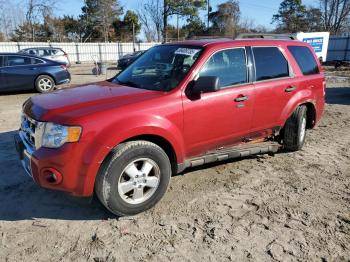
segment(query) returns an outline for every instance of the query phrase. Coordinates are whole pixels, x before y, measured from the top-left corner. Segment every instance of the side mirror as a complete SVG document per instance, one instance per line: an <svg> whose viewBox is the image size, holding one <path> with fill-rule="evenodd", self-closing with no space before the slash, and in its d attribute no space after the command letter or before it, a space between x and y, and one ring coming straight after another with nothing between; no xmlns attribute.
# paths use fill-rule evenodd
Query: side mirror
<svg viewBox="0 0 350 262"><path fill-rule="evenodd" d="M204 93L215 92L219 90L219 78L216 76L204 76L200 77L195 81L191 91L192 95L199 95L202 93Z"/></svg>

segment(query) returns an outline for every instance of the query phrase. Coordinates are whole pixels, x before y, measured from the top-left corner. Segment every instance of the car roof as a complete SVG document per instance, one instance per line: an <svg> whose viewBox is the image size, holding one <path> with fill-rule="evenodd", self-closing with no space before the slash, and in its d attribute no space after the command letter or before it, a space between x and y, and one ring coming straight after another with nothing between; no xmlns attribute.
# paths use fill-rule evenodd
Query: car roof
<svg viewBox="0 0 350 262"><path fill-rule="evenodd" d="M44 61L48 63L58 63L58 64L60 63L52 60L51 60L41 57L33 55L32 55L25 53L18 53L0 52L0 56L14 55L19 56L23 56L33 58L39 59Z"/></svg>
<svg viewBox="0 0 350 262"><path fill-rule="evenodd" d="M25 53L9 52L0 52L0 55L15 55L26 56L30 57L41 58L39 57Z"/></svg>
<svg viewBox="0 0 350 262"><path fill-rule="evenodd" d="M309 46L308 44L297 40L271 39L239 39L235 40L231 39L201 39L199 40L188 40L176 42L168 43L165 45L190 45L188 46L212 47L217 45L219 46L223 45L232 46L250 46L269 45L273 46L284 45L292 45L305 46Z"/></svg>
<svg viewBox="0 0 350 262"><path fill-rule="evenodd" d="M38 49L62 49L58 47L32 47L30 48L25 48L20 50L23 50Z"/></svg>

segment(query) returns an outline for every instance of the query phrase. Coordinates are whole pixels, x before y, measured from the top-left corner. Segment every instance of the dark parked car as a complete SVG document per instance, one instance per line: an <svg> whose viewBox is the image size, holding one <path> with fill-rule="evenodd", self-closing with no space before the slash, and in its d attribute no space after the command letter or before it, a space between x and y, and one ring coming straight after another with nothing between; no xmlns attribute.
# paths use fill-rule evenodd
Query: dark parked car
<svg viewBox="0 0 350 262"><path fill-rule="evenodd" d="M70 75L65 64L43 58L24 54L12 53L0 53L0 91L21 90L35 89L39 92L44 93L54 90L55 86L70 82Z"/></svg>
<svg viewBox="0 0 350 262"><path fill-rule="evenodd" d="M129 54L127 54L121 57L118 61L118 67L123 70L124 69L138 58L147 51L144 50L142 51L137 51L133 53Z"/></svg>

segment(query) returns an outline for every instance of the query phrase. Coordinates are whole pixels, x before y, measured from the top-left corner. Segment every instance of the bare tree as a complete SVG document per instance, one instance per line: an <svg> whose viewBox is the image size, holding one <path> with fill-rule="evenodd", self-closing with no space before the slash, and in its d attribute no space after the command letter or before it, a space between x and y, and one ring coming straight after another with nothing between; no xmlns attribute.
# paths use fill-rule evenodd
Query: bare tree
<svg viewBox="0 0 350 262"><path fill-rule="evenodd" d="M0 0L0 32L2 33L3 39L5 41L10 39L13 33L17 26L23 23L24 19L24 15L21 9L16 7L13 3Z"/></svg>
<svg viewBox="0 0 350 262"><path fill-rule="evenodd" d="M160 42L162 38L162 26L163 22L162 1L160 0L148 0L147 2L143 4L142 8L138 11L138 15L142 24L143 24L144 28L144 32L146 37L148 41L152 41L156 40L156 41Z"/></svg>
<svg viewBox="0 0 350 262"><path fill-rule="evenodd" d="M109 40L109 33L112 22L118 18L123 12L118 0L100 0L98 1L97 2L97 10L96 14L99 19L100 24L105 41L106 42L110 41Z"/></svg>
<svg viewBox="0 0 350 262"><path fill-rule="evenodd" d="M38 23L44 19L44 17L53 15L53 11L55 8L57 0L27 0L25 18L26 16L26 22L28 23L33 42L35 41L35 24Z"/></svg>
<svg viewBox="0 0 350 262"><path fill-rule="evenodd" d="M331 32L331 33L336 34L340 33L344 28L348 26L350 11L350 1L348 0L320 0L320 2L322 13L322 20L324 29Z"/></svg>

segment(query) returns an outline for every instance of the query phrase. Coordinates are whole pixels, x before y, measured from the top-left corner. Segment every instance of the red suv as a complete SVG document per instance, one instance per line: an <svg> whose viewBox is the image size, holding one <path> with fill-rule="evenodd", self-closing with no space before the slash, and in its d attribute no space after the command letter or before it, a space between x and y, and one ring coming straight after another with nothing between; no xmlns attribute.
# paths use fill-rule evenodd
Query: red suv
<svg viewBox="0 0 350 262"><path fill-rule="evenodd" d="M166 191L172 174L180 173L186 168L228 159L262 153L276 152L281 148L292 151L301 149L304 143L306 130L314 127L324 110L325 80L319 63L311 47L303 42L288 40L247 39L243 40L201 40L167 44L153 47L114 78L110 80L32 97L24 103L21 127L15 138L16 146L25 169L41 187L64 191L77 196L91 196L94 192L107 209L117 215L132 215L149 209L159 201Z"/></svg>

